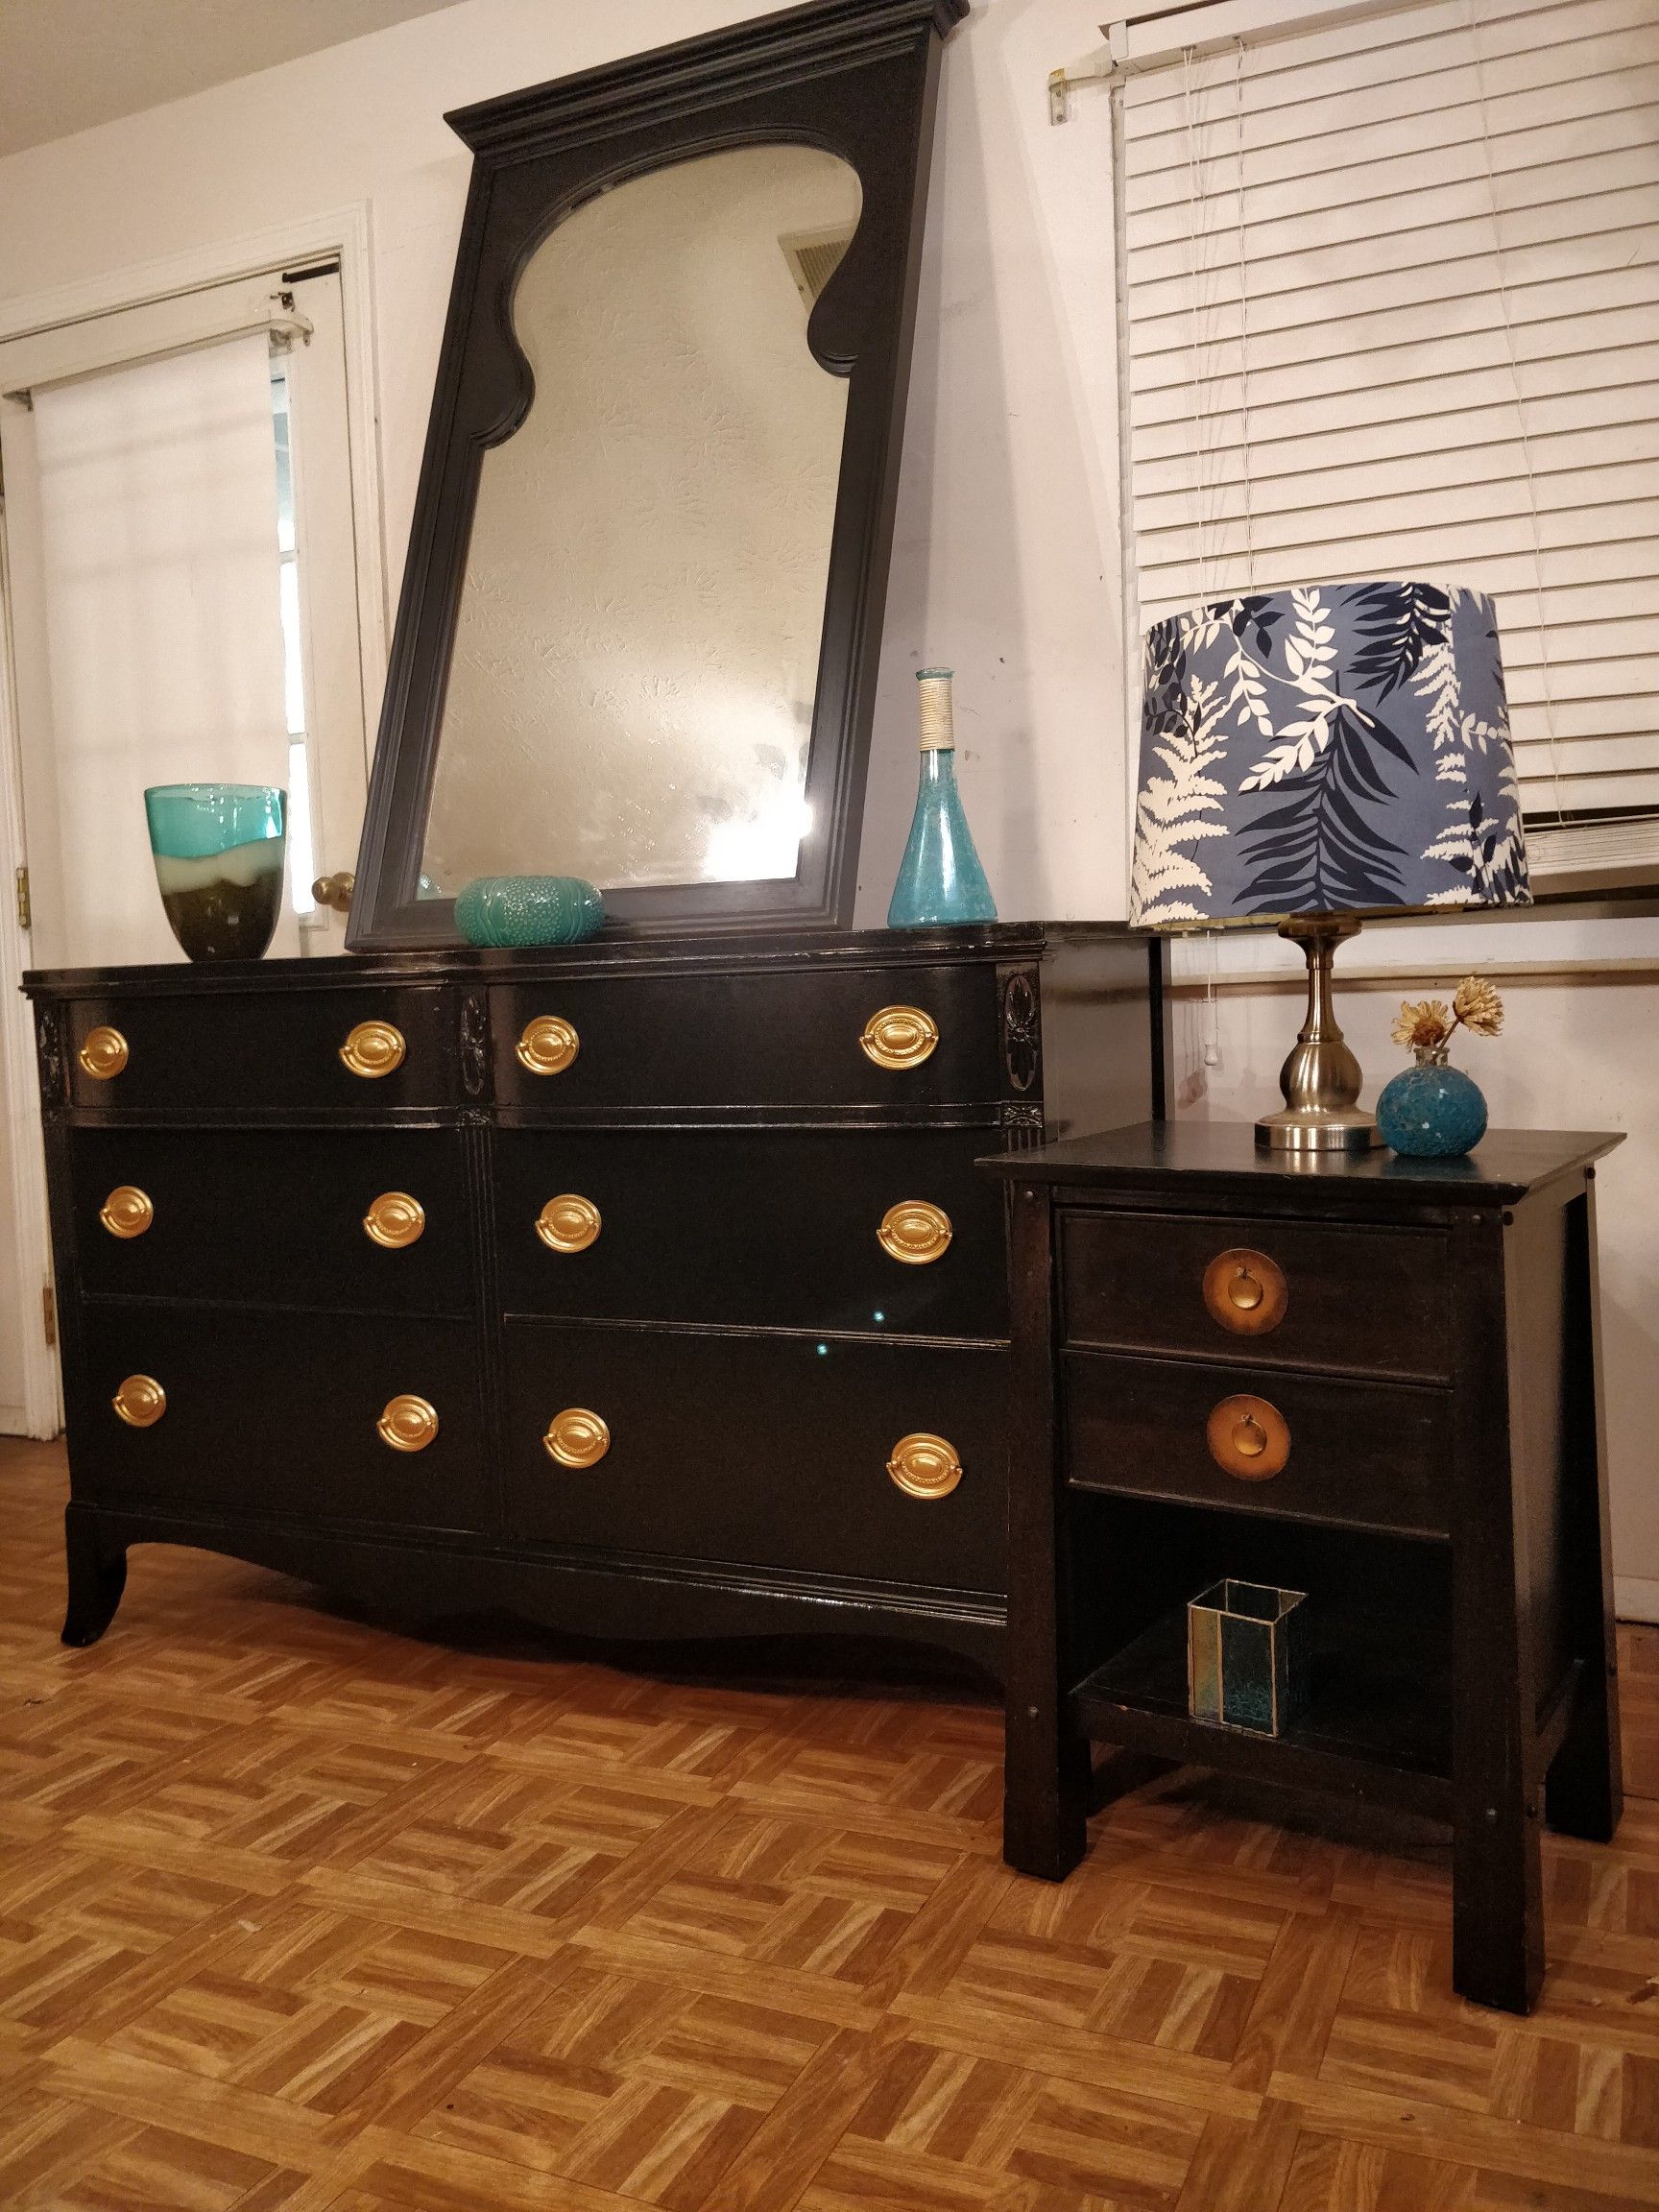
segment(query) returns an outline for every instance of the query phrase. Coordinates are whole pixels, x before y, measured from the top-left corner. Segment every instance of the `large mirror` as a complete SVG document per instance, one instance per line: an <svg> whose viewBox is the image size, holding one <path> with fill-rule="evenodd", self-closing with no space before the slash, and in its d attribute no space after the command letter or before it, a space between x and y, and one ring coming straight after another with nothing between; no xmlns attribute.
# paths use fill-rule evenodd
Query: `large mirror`
<svg viewBox="0 0 1659 2212"><path fill-rule="evenodd" d="M807 5L450 116L475 157L389 672L348 943L355 950L453 941L453 897L477 876L574 873L601 885L613 930L841 926L851 920L940 44L967 0L809 0Z"/></svg>
<svg viewBox="0 0 1659 2212"><path fill-rule="evenodd" d="M429 892L452 894L473 877L548 871L585 876L609 893L636 887L794 878L805 821L806 774L848 388L817 361L806 343L808 315L854 236L861 198L855 172L835 155L798 145L734 148L637 177L572 213L531 256L513 297L513 328L535 379L535 400L519 428L484 455L452 647L421 868Z"/></svg>

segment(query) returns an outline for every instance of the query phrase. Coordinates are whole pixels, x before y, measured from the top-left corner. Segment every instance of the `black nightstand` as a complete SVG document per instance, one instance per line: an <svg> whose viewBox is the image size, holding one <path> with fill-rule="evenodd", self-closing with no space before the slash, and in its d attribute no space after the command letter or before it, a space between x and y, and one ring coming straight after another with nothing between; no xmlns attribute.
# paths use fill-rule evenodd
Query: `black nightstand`
<svg viewBox="0 0 1659 2212"><path fill-rule="evenodd" d="M1005 1856L1021 1871L1059 1880L1084 1853L1090 1741L1449 1818L1454 1828L1454 1985L1467 1998L1514 2011L1530 2008L1545 1970L1538 1821L1586 1839L1610 1839L1622 1808L1599 1362L1593 1164L1619 1136L1493 1131L1468 1160L1416 1163L1385 1153L1308 1163L1257 1149L1249 1124L1149 1124L985 1162L1012 1184L1015 1379L1010 1432L1010 1590ZM1185 1604L1222 1575L1304 1590L1312 1657L1307 1709L1276 1738L1194 1721L1188 1716Z"/></svg>

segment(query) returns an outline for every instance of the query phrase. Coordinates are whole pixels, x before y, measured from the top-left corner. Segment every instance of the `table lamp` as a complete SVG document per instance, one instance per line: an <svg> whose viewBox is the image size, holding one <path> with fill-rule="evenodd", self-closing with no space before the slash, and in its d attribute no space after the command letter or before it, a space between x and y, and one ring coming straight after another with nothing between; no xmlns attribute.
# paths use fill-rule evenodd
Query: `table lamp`
<svg viewBox="0 0 1659 2212"><path fill-rule="evenodd" d="M1478 591L1416 582L1375 581L1305 586L1214 602L1165 618L1148 630L1130 921L1153 930L1269 923L1304 949L1308 971L1307 1018L1280 1074L1285 1107L1257 1120L1258 1144L1300 1152L1362 1151L1380 1142L1373 1118L1357 1105L1363 1076L1332 1010L1334 949L1376 913L1530 902L1521 815L1493 601Z"/></svg>

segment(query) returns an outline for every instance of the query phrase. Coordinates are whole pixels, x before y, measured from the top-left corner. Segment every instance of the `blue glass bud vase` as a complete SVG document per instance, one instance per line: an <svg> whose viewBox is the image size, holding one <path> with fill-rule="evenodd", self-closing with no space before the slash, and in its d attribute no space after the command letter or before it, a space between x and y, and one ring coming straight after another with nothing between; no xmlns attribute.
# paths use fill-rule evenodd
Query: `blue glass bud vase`
<svg viewBox="0 0 1659 2212"><path fill-rule="evenodd" d="M922 752L919 787L913 821L887 914L888 927L903 928L993 922L997 909L967 822L955 778L951 704L951 670L935 668L918 671Z"/></svg>
<svg viewBox="0 0 1659 2212"><path fill-rule="evenodd" d="M1383 1088L1377 1101L1376 1118L1381 1136L1397 1154L1417 1158L1459 1157L1469 1152L1485 1133L1488 1118L1485 1099L1478 1084L1465 1072L1448 1064L1445 1046L1416 1048L1415 1065L1395 1075Z"/></svg>

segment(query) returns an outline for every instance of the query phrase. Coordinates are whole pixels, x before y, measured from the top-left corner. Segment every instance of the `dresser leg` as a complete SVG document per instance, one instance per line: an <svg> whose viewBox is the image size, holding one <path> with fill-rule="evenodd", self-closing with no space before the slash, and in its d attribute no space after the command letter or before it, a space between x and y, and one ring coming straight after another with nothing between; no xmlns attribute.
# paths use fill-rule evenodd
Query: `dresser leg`
<svg viewBox="0 0 1659 2212"><path fill-rule="evenodd" d="M66 1646L79 1648L98 1642L114 1616L124 1590L127 1570L126 1546L110 1547L101 1532L98 1517L86 1507L73 1503L65 1508L65 1542L68 1590L66 1615L60 1639Z"/></svg>
<svg viewBox="0 0 1659 2212"><path fill-rule="evenodd" d="M1091 1776L1090 1747L1086 1741L1067 1734L1058 1737L1039 1713L1027 1708L1017 1718L1011 1701L1006 1729L1003 1859L1018 1871L1043 1880L1062 1881L1078 1863L1086 1851L1086 1816Z"/></svg>

